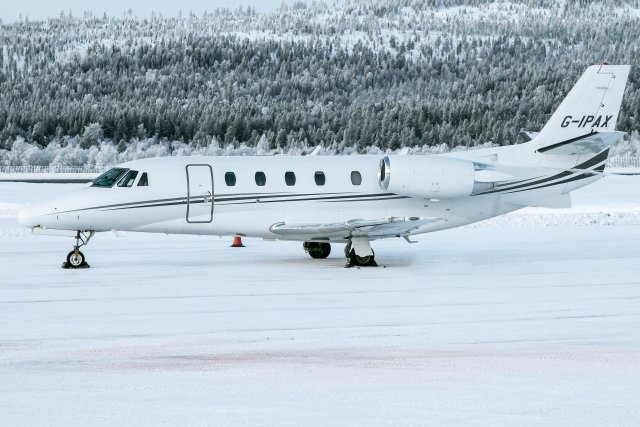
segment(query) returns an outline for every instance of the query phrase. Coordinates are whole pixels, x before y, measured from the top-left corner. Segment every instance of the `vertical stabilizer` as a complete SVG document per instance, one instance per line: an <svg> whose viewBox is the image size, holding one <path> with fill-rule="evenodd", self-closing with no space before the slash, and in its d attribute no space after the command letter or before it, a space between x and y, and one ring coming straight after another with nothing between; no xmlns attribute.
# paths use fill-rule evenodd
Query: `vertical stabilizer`
<svg viewBox="0 0 640 427"><path fill-rule="evenodd" d="M548 148L555 145L566 143L576 138L580 138L595 132L614 132L630 68L630 65L612 65L604 64L589 66L534 140L538 149Z"/></svg>

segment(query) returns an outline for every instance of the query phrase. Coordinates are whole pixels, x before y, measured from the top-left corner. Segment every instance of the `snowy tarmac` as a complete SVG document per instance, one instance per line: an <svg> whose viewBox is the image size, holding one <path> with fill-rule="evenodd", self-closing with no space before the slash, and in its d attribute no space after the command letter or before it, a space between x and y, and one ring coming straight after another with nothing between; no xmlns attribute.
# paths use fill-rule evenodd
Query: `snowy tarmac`
<svg viewBox="0 0 640 427"><path fill-rule="evenodd" d="M342 426L457 425L639 425L640 414L640 177L609 177L575 193L573 210L530 209L473 226L420 236L414 246L398 239L372 243L381 268L343 269L342 247L335 245L328 260L313 260L302 251L302 244L245 239L246 248L229 248L230 238L151 235L131 233L97 235L84 250L92 269L72 271L59 268L72 243L70 238L31 236L14 219L20 204L68 189L76 185L0 183L0 426L170 426L338 425Z"/></svg>

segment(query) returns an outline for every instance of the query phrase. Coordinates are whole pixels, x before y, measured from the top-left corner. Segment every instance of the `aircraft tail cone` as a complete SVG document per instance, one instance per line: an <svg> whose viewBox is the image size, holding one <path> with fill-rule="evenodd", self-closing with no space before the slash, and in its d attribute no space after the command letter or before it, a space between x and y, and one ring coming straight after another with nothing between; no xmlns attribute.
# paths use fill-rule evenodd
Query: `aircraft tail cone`
<svg viewBox="0 0 640 427"><path fill-rule="evenodd" d="M231 247L245 247L245 245L243 244L240 236L235 236L232 243Z"/></svg>

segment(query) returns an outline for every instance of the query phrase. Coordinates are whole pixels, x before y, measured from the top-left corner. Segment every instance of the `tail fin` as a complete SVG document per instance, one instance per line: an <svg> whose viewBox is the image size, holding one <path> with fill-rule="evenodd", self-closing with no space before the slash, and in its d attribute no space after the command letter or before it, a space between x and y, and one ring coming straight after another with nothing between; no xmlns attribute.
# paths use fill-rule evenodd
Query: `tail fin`
<svg viewBox="0 0 640 427"><path fill-rule="evenodd" d="M603 64L588 67L535 139L537 151L542 152L583 138L593 133L614 132L630 68L630 65L612 65Z"/></svg>

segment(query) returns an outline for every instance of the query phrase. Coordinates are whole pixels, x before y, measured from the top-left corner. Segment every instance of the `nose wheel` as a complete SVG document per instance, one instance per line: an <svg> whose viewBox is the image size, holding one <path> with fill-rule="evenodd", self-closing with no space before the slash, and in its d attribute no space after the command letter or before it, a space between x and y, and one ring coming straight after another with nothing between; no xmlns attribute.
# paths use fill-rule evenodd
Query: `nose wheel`
<svg viewBox="0 0 640 427"><path fill-rule="evenodd" d="M85 260L84 254L81 251L73 249L67 256L65 265L63 265L63 268L88 268L89 264Z"/></svg>
<svg viewBox="0 0 640 427"><path fill-rule="evenodd" d="M87 244L96 232L92 231L78 231L75 238L75 242L74 247L72 251L67 254L66 261L62 264L62 268L68 269L89 268L90 266L86 261L84 254L78 249Z"/></svg>

